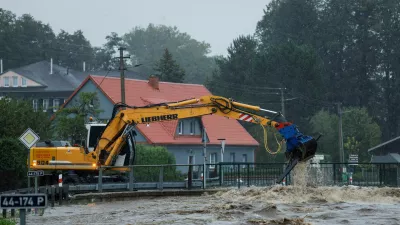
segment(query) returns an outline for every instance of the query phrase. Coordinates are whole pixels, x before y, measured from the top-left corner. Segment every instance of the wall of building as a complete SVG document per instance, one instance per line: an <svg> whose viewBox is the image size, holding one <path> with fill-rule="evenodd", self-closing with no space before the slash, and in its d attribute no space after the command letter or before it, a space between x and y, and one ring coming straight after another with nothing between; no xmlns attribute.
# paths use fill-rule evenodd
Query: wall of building
<svg viewBox="0 0 400 225"><path fill-rule="evenodd" d="M99 114L97 119L103 121L108 121L111 117L112 116L113 104L109 99L108 97L103 94L91 80L89 80L73 97L64 107L66 108L70 107L73 103L79 99L79 97L80 93L84 92L96 92L100 103L100 109L103 112L99 113ZM135 137L137 142L147 142L147 141L143 135L136 129L135 129L137 136Z"/></svg>
<svg viewBox="0 0 400 225"><path fill-rule="evenodd" d="M109 120L111 117L113 108L113 104L103 93L103 92L99 90L95 84L90 80L73 96L73 98L63 107L68 107L79 99L79 97L80 93L85 92L96 92L99 99L100 105L100 109L103 111L98 115L98 119L103 120Z"/></svg>
<svg viewBox="0 0 400 225"><path fill-rule="evenodd" d="M176 164L189 164L189 156L193 156L193 164L203 164L204 160L203 155L203 146L199 145L169 145L165 147L174 155L176 159ZM254 162L254 156L255 146L227 146L226 144L225 149L223 156L223 162L232 162L231 153L235 154L235 163L245 161L243 155L246 155L247 162L251 163ZM207 145L206 151L207 157L207 164L211 163L211 155L215 155L215 163L221 162L221 146L211 145ZM177 169L184 173L188 171L188 166L179 166ZM215 172L215 168L207 168L211 173ZM201 170L200 166L196 166L193 170Z"/></svg>
<svg viewBox="0 0 400 225"><path fill-rule="evenodd" d="M176 164L188 164L190 155L194 156L194 164L203 164L203 146L199 145L169 145L165 147L167 147L168 151L174 154L176 159ZM225 150L223 156L223 162L232 162L231 157L231 153L235 153L235 162L243 162L243 154L247 155L247 162L254 162L254 156L255 146L232 146L226 145ZM211 145L207 145L206 152L207 150L207 159L210 164L210 158L211 154L216 154L216 163L221 162L221 146Z"/></svg>
<svg viewBox="0 0 400 225"><path fill-rule="evenodd" d="M4 81L6 76L8 79L8 83L9 87L32 87L43 86L39 84L18 74L12 71L8 71L0 76L0 87L6 87L3 85L5 85ZM17 79L17 86L14 85L14 77L18 78ZM25 79L25 85L22 84L22 80Z"/></svg>

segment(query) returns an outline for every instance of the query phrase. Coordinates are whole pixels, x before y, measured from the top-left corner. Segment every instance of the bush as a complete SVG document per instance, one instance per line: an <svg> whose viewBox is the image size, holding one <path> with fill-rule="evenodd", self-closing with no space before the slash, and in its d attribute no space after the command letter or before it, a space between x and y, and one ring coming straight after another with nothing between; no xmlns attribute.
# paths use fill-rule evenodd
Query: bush
<svg viewBox="0 0 400 225"><path fill-rule="evenodd" d="M0 184L0 191L9 190L13 189L20 188L26 183L27 163L28 150L18 140L14 138L2 138L0 141L0 158L2 161L0 164L0 177L1 175Z"/></svg>
<svg viewBox="0 0 400 225"><path fill-rule="evenodd" d="M17 224L15 220L16 219L8 219L0 218L0 225L15 225Z"/></svg>
<svg viewBox="0 0 400 225"><path fill-rule="evenodd" d="M136 154L135 165L167 165L176 164L175 156L164 147L160 146L154 146L142 145L138 144L136 147ZM134 171L135 176L136 180L141 181L159 181L160 167L156 166L154 167L136 167ZM182 174L178 171L177 171L175 166L164 166L163 177L164 181L175 181L184 179Z"/></svg>

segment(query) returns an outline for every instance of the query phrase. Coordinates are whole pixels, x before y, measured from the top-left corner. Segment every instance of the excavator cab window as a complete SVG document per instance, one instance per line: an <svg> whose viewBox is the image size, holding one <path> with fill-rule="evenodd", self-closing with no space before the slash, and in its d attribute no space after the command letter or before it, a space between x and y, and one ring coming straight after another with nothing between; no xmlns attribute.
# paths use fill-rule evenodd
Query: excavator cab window
<svg viewBox="0 0 400 225"><path fill-rule="evenodd" d="M102 125L98 124L100 125L91 125L89 130L88 141L88 146L89 151L92 151L95 147L98 141L106 127L106 125L100 124Z"/></svg>

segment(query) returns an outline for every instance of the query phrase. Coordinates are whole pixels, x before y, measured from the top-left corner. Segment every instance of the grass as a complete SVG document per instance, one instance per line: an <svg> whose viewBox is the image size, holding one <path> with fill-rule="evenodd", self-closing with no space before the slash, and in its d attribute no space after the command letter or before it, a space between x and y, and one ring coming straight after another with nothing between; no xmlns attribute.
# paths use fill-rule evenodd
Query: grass
<svg viewBox="0 0 400 225"><path fill-rule="evenodd" d="M15 225L18 223L14 220L16 219L8 219L0 218L0 225Z"/></svg>

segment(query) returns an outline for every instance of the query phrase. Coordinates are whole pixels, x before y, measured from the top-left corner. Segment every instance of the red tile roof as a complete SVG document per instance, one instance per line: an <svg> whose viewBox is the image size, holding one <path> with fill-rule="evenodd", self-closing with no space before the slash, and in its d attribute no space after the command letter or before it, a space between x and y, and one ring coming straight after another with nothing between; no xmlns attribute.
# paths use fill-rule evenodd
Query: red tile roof
<svg viewBox="0 0 400 225"><path fill-rule="evenodd" d="M155 89L148 84L148 80L143 80L131 79L125 78L126 102L129 105L141 106L154 103L173 101L178 101L190 98L199 97L206 95L212 95L205 86L196 84L190 84L163 82L159 82L159 90ZM210 142L207 144L220 144L219 138L225 138L227 145L236 145L259 146L258 142L251 136L237 120L214 115L202 116L202 123L204 124ZM136 127L145 137L150 143L157 144L202 144L202 140L200 136L179 136L174 134L177 126L177 121L168 121L164 122L151 123L148 127L144 124L140 124ZM99 88L114 104L121 101L120 78L97 76L91 75L84 83L90 79L99 86ZM83 86L82 84L69 99Z"/></svg>

